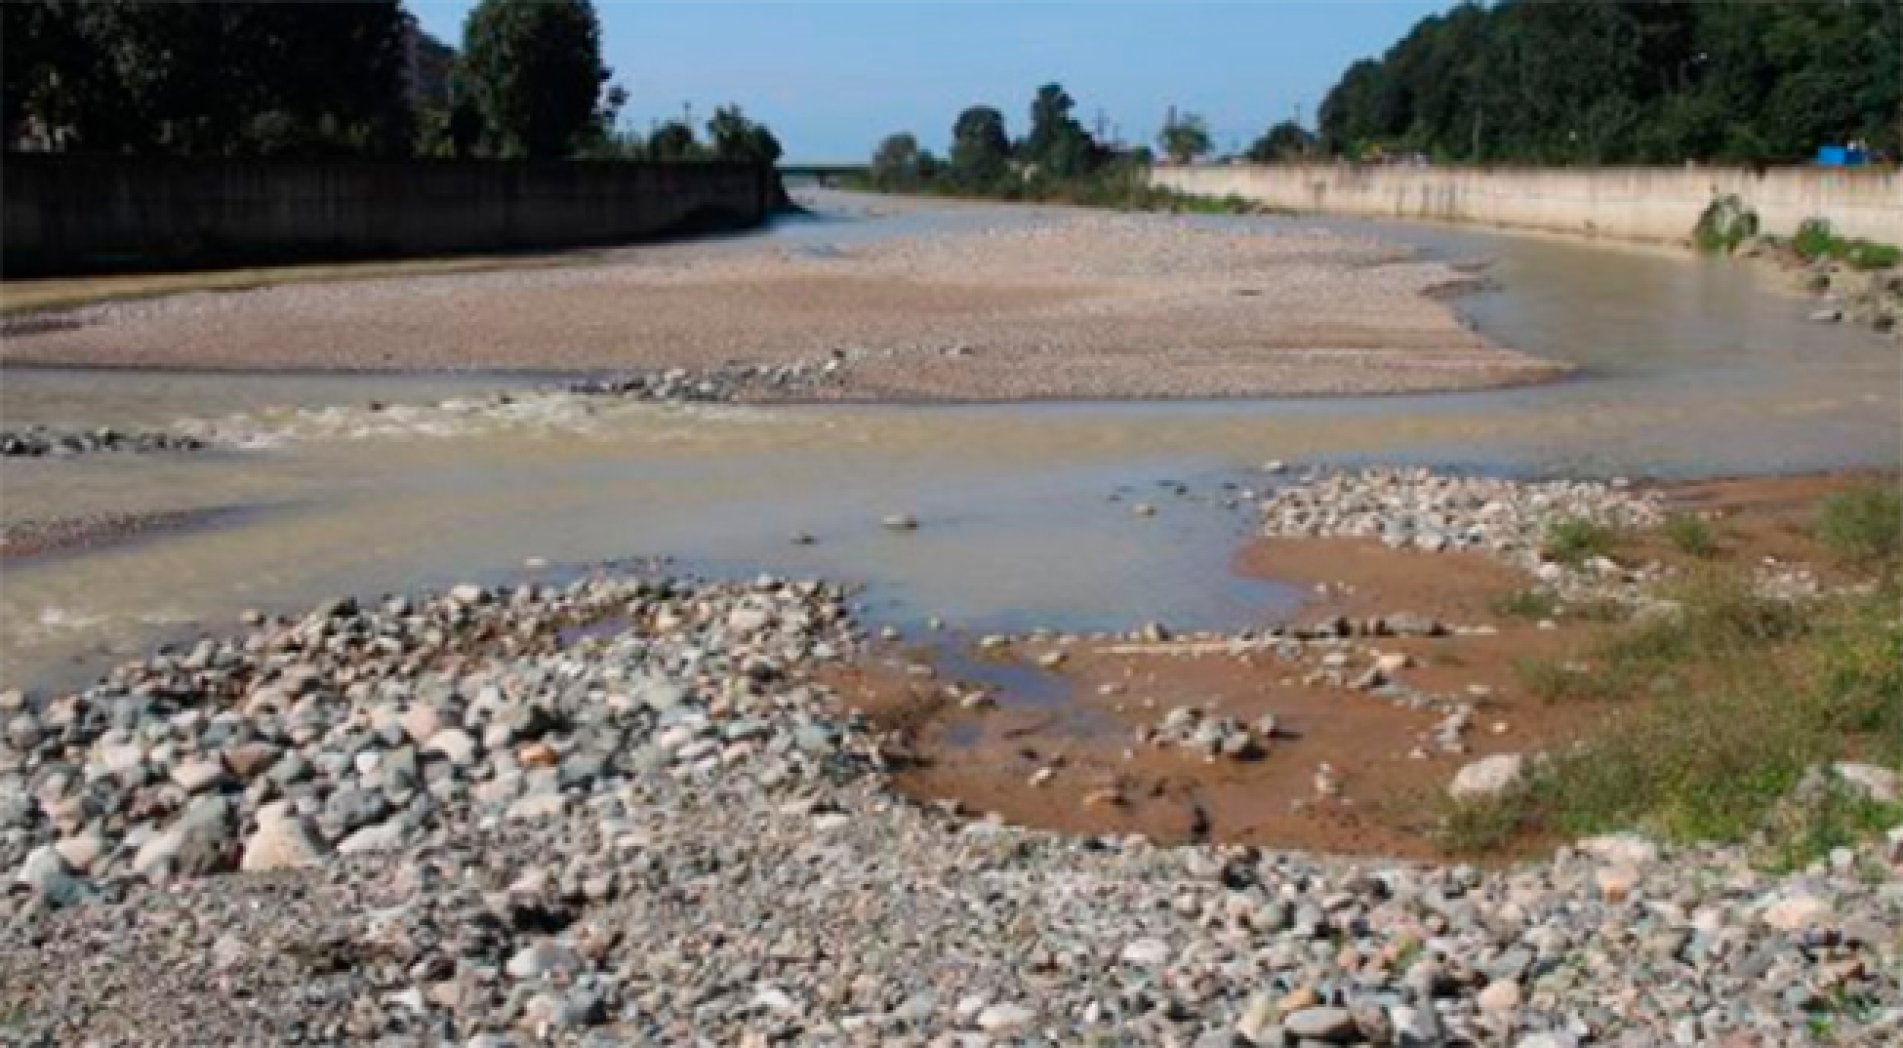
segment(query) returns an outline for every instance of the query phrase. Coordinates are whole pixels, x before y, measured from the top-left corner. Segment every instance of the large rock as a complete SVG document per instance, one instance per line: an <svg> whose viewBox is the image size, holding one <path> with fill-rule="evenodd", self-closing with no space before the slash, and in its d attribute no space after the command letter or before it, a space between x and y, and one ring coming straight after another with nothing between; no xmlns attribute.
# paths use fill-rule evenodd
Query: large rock
<svg viewBox="0 0 1903 1048"><path fill-rule="evenodd" d="M201 876L228 871L234 866L235 839L228 812L221 814L210 808L191 810L172 827L151 837L135 853L132 863L133 871L150 878L168 875Z"/></svg>
<svg viewBox="0 0 1903 1048"><path fill-rule="evenodd" d="M1524 758L1518 754L1499 754L1480 759L1463 766L1455 776L1449 788L1449 793L1456 801L1467 802L1487 800L1498 796L1520 783L1524 776Z"/></svg>
<svg viewBox="0 0 1903 1048"><path fill-rule="evenodd" d="M49 906L60 907L69 906L84 900L91 893L85 882L72 874L60 852L48 844L32 851L15 875L15 882L27 888Z"/></svg>
<svg viewBox="0 0 1903 1048"><path fill-rule="evenodd" d="M1839 762L1834 767L1838 778L1855 793L1870 801L1883 804L1896 803L1900 794L1898 773L1885 768L1865 763L1849 762Z"/></svg>
<svg viewBox="0 0 1903 1048"><path fill-rule="evenodd" d="M1312 1007L1293 1012L1283 1019L1283 1029L1288 1035L1298 1039L1338 1043L1347 1043L1358 1038L1359 1029L1348 1009L1332 1007Z"/></svg>
<svg viewBox="0 0 1903 1048"><path fill-rule="evenodd" d="M170 778L189 794L205 793L221 786L229 779L223 763L217 756L184 761L172 768Z"/></svg>
<svg viewBox="0 0 1903 1048"><path fill-rule="evenodd" d="M321 843L302 820L284 813L262 822L245 845L240 869L249 872L260 872L311 867L321 863L323 855Z"/></svg>

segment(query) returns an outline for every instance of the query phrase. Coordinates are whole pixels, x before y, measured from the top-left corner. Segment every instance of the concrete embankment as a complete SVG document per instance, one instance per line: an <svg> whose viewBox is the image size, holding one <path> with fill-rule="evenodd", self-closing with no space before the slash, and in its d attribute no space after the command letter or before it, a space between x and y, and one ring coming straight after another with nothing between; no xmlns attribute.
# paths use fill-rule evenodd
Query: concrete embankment
<svg viewBox="0 0 1903 1048"><path fill-rule="evenodd" d="M1151 177L1156 185L1199 196L1237 196L1277 208L1377 218L1420 219L1593 236L1644 242L1675 242L1687 239L1703 209L1716 197L1735 194L1759 215L1765 232L1789 235L1806 218L1826 218L1839 234L1887 243L1903 243L1903 176L1892 170L1770 169L1628 167L1589 169L1475 168L1280 164L1155 168Z"/></svg>
<svg viewBox="0 0 1903 1048"><path fill-rule="evenodd" d="M8 277L435 255L628 243L690 228L751 226L762 222L784 197L769 166L739 163L291 160L72 156L10 154L5 158L3 267Z"/></svg>

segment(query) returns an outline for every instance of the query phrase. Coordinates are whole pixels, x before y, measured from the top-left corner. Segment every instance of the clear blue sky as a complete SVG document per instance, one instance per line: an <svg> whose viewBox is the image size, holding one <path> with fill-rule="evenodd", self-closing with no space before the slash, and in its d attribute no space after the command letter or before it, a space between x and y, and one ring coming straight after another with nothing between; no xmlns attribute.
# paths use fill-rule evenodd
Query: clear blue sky
<svg viewBox="0 0 1903 1048"><path fill-rule="evenodd" d="M1057 80L1078 100L1078 118L1093 127L1099 110L1128 140L1149 142L1169 105L1204 115L1223 150L1246 143L1269 124L1300 111L1305 124L1313 125L1315 106L1349 61L1383 51L1422 16L1450 6L1449 0L1270 0L1168 3L863 0L780 0L773 2L595 0L602 19L605 59L632 96L623 121L640 131L690 104L698 126L718 103L737 102L780 135L791 161L860 161L890 131L911 130L930 148L942 150L957 112L974 102L997 106L1005 115L1013 136L1023 134L1029 100L1037 85ZM406 0L427 31L459 47L462 21L473 0Z"/></svg>

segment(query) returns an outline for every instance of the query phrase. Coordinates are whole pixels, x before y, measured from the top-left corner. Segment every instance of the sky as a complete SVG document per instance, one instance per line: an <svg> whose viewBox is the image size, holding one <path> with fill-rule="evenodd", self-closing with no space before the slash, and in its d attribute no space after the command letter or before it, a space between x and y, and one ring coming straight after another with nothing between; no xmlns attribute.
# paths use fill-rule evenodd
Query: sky
<svg viewBox="0 0 1903 1048"><path fill-rule="evenodd" d="M1240 149L1271 124L1297 115L1312 128L1317 104L1350 61L1383 52L1422 16L1451 6L1447 0L1240 0L1168 3L1065 0L1019 3L990 0L696 0L595 0L602 21L604 59L631 97L622 122L644 133L655 120L676 118L689 106L697 128L719 104L737 103L781 138L789 162L863 162L886 134L913 131L925 147L943 152L958 111L972 104L991 104L1004 113L1012 136L1024 134L1030 98L1041 83L1060 82L1077 101L1077 119L1131 142L1151 142L1170 106L1205 117L1220 150ZM462 21L474 0L406 0L426 30L452 46L460 46Z"/></svg>

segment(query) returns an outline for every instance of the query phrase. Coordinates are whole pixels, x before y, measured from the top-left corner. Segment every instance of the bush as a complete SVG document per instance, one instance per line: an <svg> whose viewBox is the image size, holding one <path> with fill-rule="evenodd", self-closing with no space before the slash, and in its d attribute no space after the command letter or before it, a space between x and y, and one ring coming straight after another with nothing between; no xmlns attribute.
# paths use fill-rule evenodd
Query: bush
<svg viewBox="0 0 1903 1048"><path fill-rule="evenodd" d="M1820 510L1815 529L1816 539L1840 560L1854 566L1894 573L1903 543L1903 503L1896 491L1872 485L1855 488L1833 495L1825 500Z"/></svg>
<svg viewBox="0 0 1903 1048"><path fill-rule="evenodd" d="M1810 218L1803 221L1795 235L1791 238L1790 245L1793 251L1806 261L1813 261L1820 258L1833 256L1837 240L1828 221L1820 218Z"/></svg>
<svg viewBox="0 0 1903 1048"><path fill-rule="evenodd" d="M1668 516L1662 527L1667 538L1676 549L1689 556L1700 559L1711 559L1717 552L1716 539L1708 523L1697 515L1686 513L1679 513Z"/></svg>
<svg viewBox="0 0 1903 1048"><path fill-rule="evenodd" d="M1595 557L1607 557L1617 545L1620 537L1614 528L1584 517L1565 517L1553 521L1548 525L1542 547L1542 554L1547 559L1575 566Z"/></svg>
<svg viewBox="0 0 1903 1048"><path fill-rule="evenodd" d="M1804 221L1789 242L1792 250L1807 262L1828 258L1842 261L1856 270L1872 270L1894 267L1903 261L1903 249L1862 239L1847 239L1835 234L1828 220L1812 218Z"/></svg>
<svg viewBox="0 0 1903 1048"><path fill-rule="evenodd" d="M1746 207L1736 194L1728 194L1714 198L1700 216L1695 225L1692 238L1695 246L1702 251L1732 253L1746 239L1757 234L1759 230L1759 219L1756 213Z"/></svg>

